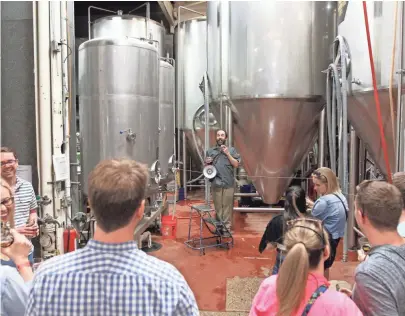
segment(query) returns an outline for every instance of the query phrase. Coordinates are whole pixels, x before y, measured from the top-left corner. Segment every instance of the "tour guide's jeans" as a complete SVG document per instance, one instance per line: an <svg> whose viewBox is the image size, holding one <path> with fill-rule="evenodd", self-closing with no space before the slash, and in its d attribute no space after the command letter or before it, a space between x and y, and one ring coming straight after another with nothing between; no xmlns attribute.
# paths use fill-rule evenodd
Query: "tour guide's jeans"
<svg viewBox="0 0 405 316"><path fill-rule="evenodd" d="M212 186L212 193L217 220L220 220L225 223L226 227L230 230L232 223L232 215L234 203L234 193L235 189L234 187L228 188L221 188Z"/></svg>

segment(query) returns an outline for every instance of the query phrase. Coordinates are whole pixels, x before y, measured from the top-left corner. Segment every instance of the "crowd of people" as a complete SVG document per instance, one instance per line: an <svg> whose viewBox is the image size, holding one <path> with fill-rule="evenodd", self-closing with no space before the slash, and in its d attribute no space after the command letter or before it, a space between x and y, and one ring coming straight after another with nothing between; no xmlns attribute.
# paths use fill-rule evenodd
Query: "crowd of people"
<svg viewBox="0 0 405 316"><path fill-rule="evenodd" d="M1 249L2 265L0 270L2 315L37 315L42 316L73 315L199 315L196 299L185 279L173 265L146 254L138 249L133 237L134 229L142 218L145 207L144 198L149 178L147 167L132 160L122 159L113 159L100 162L89 175L88 188L89 205L97 221L97 227L93 237L84 248L44 261L34 275L31 267L33 246L29 239L38 235L35 195L30 184L16 176L18 161L16 154L10 149L1 148L1 221L9 223L14 241L9 247ZM405 173L394 174L394 185L383 181L364 181L357 188L354 210L349 210L347 202L339 187L338 180L329 168L320 168L313 172L312 177L319 199L312 201L307 198L303 189L299 187L290 187L285 194L285 211L271 220L268 225L259 246L261 253L269 247L277 247L277 259L271 276L263 281L252 303L250 315L405 315L405 245L403 231L405 188ZM359 229L364 233L372 247L355 271L355 284L352 290L338 291L329 287L328 271L334 262L337 248L344 233L347 217L353 211Z"/></svg>

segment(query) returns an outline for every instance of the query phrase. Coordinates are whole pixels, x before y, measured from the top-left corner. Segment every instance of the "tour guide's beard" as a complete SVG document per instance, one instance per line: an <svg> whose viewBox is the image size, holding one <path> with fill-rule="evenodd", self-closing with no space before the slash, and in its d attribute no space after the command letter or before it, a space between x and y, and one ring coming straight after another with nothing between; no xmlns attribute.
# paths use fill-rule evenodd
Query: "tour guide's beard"
<svg viewBox="0 0 405 316"><path fill-rule="evenodd" d="M219 139L218 141L217 139L217 144L219 147L225 144L225 140Z"/></svg>

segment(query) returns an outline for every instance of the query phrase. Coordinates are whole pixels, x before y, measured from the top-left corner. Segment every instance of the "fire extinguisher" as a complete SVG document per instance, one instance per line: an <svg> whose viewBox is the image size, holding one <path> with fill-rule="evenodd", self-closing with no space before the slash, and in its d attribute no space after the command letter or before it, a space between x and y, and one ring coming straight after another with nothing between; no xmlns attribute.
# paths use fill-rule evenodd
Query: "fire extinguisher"
<svg viewBox="0 0 405 316"><path fill-rule="evenodd" d="M66 253L74 251L77 249L77 244L76 242L77 234L76 230L72 227L68 227L64 230L63 235L64 249L64 253Z"/></svg>

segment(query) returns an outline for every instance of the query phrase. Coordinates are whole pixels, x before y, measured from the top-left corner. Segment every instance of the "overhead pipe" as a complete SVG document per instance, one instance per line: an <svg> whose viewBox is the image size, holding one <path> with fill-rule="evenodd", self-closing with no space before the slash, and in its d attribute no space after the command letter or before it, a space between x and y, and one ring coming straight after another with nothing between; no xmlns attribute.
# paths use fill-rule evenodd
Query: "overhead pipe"
<svg viewBox="0 0 405 316"><path fill-rule="evenodd" d="M385 136L384 132L384 128L382 120L381 107L377 87L375 70L374 63L370 34L368 19L367 6L366 1L363 1L363 10L366 30L367 40L369 55L370 65L372 77L374 92L374 97L376 105L378 123L380 132L381 143L383 150L384 158L387 170L387 174L388 182L392 184L392 178L391 169L388 156L388 150Z"/></svg>

